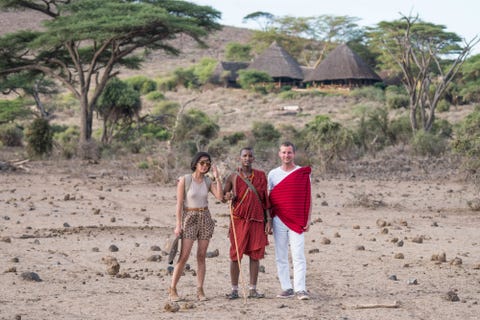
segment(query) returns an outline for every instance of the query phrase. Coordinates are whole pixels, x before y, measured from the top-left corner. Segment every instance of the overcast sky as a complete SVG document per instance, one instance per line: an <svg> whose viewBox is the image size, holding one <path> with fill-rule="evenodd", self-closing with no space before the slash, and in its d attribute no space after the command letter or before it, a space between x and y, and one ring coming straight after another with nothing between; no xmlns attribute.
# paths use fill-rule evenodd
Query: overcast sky
<svg viewBox="0 0 480 320"><path fill-rule="evenodd" d="M390 21L398 19L403 15L418 15L423 21L445 25L448 32L454 32L468 41L480 34L480 0L335 0L331 1L313 0L188 0L192 2L203 5L209 5L222 13L221 24L225 25L249 28L257 28L258 26L254 21L249 24L243 24L242 20L246 15L258 11L268 12L276 16L285 16L304 17L326 15L360 17L359 26L372 26L381 21ZM476 45L474 54L480 53L480 45Z"/></svg>

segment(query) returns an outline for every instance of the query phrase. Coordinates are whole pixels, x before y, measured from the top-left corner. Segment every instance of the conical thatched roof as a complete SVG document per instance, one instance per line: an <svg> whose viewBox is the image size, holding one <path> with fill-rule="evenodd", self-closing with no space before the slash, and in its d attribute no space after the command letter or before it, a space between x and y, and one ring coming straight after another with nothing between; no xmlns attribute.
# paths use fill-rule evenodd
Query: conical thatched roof
<svg viewBox="0 0 480 320"><path fill-rule="evenodd" d="M362 59L345 44L342 44L329 53L327 57L311 72L305 77L304 81L306 82L345 81L343 80L349 81L354 80L372 82L378 82L382 80Z"/></svg>
<svg viewBox="0 0 480 320"><path fill-rule="evenodd" d="M282 79L303 80L303 73L297 61L289 54L275 41L260 55L249 65L248 69L254 69L268 73L273 79Z"/></svg>

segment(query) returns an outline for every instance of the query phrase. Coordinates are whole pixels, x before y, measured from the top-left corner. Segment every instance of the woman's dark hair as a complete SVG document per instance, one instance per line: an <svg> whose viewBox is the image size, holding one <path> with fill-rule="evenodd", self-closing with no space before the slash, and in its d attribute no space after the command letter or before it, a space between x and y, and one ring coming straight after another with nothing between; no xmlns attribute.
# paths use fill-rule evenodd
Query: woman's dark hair
<svg viewBox="0 0 480 320"><path fill-rule="evenodd" d="M197 152L193 158L191 162L191 168L192 172L195 171L196 167L197 164L202 157L207 157L209 161L211 161L211 157L209 153L205 152ZM207 173L209 171L208 169Z"/></svg>

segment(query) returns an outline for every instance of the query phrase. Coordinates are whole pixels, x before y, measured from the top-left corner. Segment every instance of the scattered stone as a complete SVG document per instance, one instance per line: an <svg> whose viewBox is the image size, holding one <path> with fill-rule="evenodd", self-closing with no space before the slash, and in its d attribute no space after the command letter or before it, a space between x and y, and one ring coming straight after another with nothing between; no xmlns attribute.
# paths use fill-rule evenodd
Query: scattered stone
<svg viewBox="0 0 480 320"><path fill-rule="evenodd" d="M182 309L186 310L193 309L197 306L194 303L190 302L186 302L182 305Z"/></svg>
<svg viewBox="0 0 480 320"><path fill-rule="evenodd" d="M319 249L315 248L316 249L312 249L307 252L310 254L319 253L320 252Z"/></svg>
<svg viewBox="0 0 480 320"><path fill-rule="evenodd" d="M388 277L389 280L396 281L398 280L396 275L392 275Z"/></svg>
<svg viewBox="0 0 480 320"><path fill-rule="evenodd" d="M340 238L341 237L339 233L337 232L335 232L334 237L336 238Z"/></svg>
<svg viewBox="0 0 480 320"><path fill-rule="evenodd" d="M5 272L6 273L16 273L17 271L16 267L12 267L8 268Z"/></svg>
<svg viewBox="0 0 480 320"><path fill-rule="evenodd" d="M20 276L23 280L28 281L37 282L41 282L42 280L37 273L33 272L23 272Z"/></svg>
<svg viewBox="0 0 480 320"><path fill-rule="evenodd" d="M11 238L6 236L4 238L3 236L0 240L1 242L10 243L11 243Z"/></svg>
<svg viewBox="0 0 480 320"><path fill-rule="evenodd" d="M170 312L174 313L179 311L180 309L180 307L178 303L174 302L164 304L164 309L166 312Z"/></svg>
<svg viewBox="0 0 480 320"><path fill-rule="evenodd" d="M115 223L116 222L116 218L115 217L111 217L110 220L110 222Z"/></svg>
<svg viewBox="0 0 480 320"><path fill-rule="evenodd" d="M320 242L322 244L326 245L331 244L331 240L325 237L323 237Z"/></svg>
<svg viewBox="0 0 480 320"><path fill-rule="evenodd" d="M454 265L457 266L462 265L463 262L461 258L457 257L456 257L450 261L450 265Z"/></svg>
<svg viewBox="0 0 480 320"><path fill-rule="evenodd" d="M19 258L17 257L13 257L15 258L10 259L10 262L14 263L18 263L19 262Z"/></svg>
<svg viewBox="0 0 480 320"><path fill-rule="evenodd" d="M147 261L152 262L160 262L162 258L160 255L154 255L150 256L148 259L147 257Z"/></svg>
<svg viewBox="0 0 480 320"><path fill-rule="evenodd" d="M474 270L480 270L480 263L475 265L473 267Z"/></svg>
<svg viewBox="0 0 480 320"><path fill-rule="evenodd" d="M100 251L98 247L93 247L92 250L92 252L99 252Z"/></svg>
<svg viewBox="0 0 480 320"><path fill-rule="evenodd" d="M383 234L388 234L389 233L389 229L387 228L383 228L381 232Z"/></svg>
<svg viewBox="0 0 480 320"><path fill-rule="evenodd" d="M264 265L260 265L259 270L259 272L264 273L266 272L265 266Z"/></svg>
<svg viewBox="0 0 480 320"><path fill-rule="evenodd" d="M460 300L458 296L457 293L452 290L446 293L443 298L448 301L455 302L461 301Z"/></svg>
<svg viewBox="0 0 480 320"><path fill-rule="evenodd" d="M365 249L366 248L362 245L358 245L354 247L356 248L355 249L358 251L364 251Z"/></svg>
<svg viewBox="0 0 480 320"><path fill-rule="evenodd" d="M412 241L412 242L421 244L422 242L423 244L423 237L421 236L417 236L413 238Z"/></svg>
<svg viewBox="0 0 480 320"><path fill-rule="evenodd" d="M385 220L381 219L377 219L376 224L378 227L382 228L386 226L387 226L387 222Z"/></svg>
<svg viewBox="0 0 480 320"><path fill-rule="evenodd" d="M438 227L438 223L436 222L434 222L430 225L433 227Z"/></svg>
<svg viewBox="0 0 480 320"><path fill-rule="evenodd" d="M63 222L63 227L68 228L71 226L66 222L64 224Z"/></svg>
<svg viewBox="0 0 480 320"><path fill-rule="evenodd" d="M324 201L321 202L321 206L328 206L328 202L324 200Z"/></svg>
<svg viewBox="0 0 480 320"><path fill-rule="evenodd" d="M395 259L404 259L404 254L402 253L396 253L394 256Z"/></svg>
<svg viewBox="0 0 480 320"><path fill-rule="evenodd" d="M439 263L443 263L446 262L446 254L447 253L443 252L439 254L433 254L431 258L431 261L435 261Z"/></svg>
<svg viewBox="0 0 480 320"><path fill-rule="evenodd" d="M410 278L407 280L407 284L410 285L417 285L418 283L417 279L415 278Z"/></svg>
<svg viewBox="0 0 480 320"><path fill-rule="evenodd" d="M213 250L215 251L207 252L206 256L207 258L211 258L219 256L219 250L217 249Z"/></svg>
<svg viewBox="0 0 480 320"><path fill-rule="evenodd" d="M396 243L396 244L398 247L402 247L404 244L403 240L401 240Z"/></svg>
<svg viewBox="0 0 480 320"><path fill-rule="evenodd" d="M108 275L116 275L118 274L120 269L120 265L115 257L110 256L106 256L102 258L102 262L103 262L107 265L107 269L106 270Z"/></svg>
<svg viewBox="0 0 480 320"><path fill-rule="evenodd" d="M159 246L155 245L153 246L151 246L150 249L152 251L161 251L161 248Z"/></svg>
<svg viewBox="0 0 480 320"><path fill-rule="evenodd" d="M109 251L112 252L118 252L119 250L119 249L115 244L114 246L113 244L109 246Z"/></svg>
<svg viewBox="0 0 480 320"><path fill-rule="evenodd" d="M471 210L476 211L480 211L480 198L478 198L471 200L467 201L467 204Z"/></svg>
<svg viewBox="0 0 480 320"><path fill-rule="evenodd" d="M359 225L355 225L354 224L353 229L360 229L360 226Z"/></svg>
<svg viewBox="0 0 480 320"><path fill-rule="evenodd" d="M168 265L167 270L168 275L172 275L174 270L174 267L173 266L169 266Z"/></svg>

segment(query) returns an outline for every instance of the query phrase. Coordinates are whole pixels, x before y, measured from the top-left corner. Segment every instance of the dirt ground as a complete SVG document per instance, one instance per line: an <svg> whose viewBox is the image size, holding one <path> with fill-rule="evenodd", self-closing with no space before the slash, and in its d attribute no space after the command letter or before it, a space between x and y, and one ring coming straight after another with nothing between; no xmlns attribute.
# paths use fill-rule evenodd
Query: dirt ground
<svg viewBox="0 0 480 320"><path fill-rule="evenodd" d="M306 235L307 283L312 299L308 301L274 298L280 289L275 266L273 236L262 264L258 288L267 295L265 299L250 299L226 300L225 295L230 289L227 229L229 222L228 206L210 198L211 211L216 221L215 233L210 245L205 290L210 301L196 302L195 255L190 258L191 269L180 280L178 292L187 299L176 306L168 303L167 293L170 277L166 253L173 234L175 201L175 184L152 183L148 171L131 170L129 164L112 161L89 164L79 161L58 162L31 162L26 165L28 171L0 172L0 319L272 319L477 319L480 312L480 214L469 207L468 202L478 196L478 190L458 179L369 179L352 176L347 178L313 176L313 225ZM116 275L109 275L108 260L117 259L120 269ZM243 283L249 278L245 259L242 271Z"/></svg>

